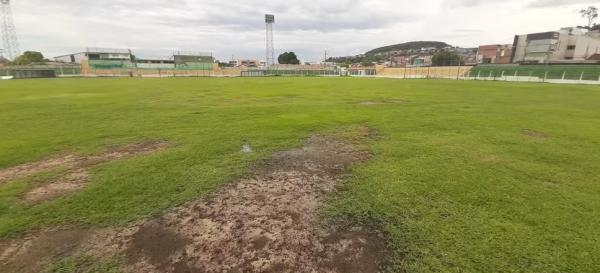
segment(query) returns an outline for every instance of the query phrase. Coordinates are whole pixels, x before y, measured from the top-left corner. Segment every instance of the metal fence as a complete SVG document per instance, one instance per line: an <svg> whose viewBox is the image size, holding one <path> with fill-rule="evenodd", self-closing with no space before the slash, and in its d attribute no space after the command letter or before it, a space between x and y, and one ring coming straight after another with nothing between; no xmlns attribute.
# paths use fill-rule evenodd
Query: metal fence
<svg viewBox="0 0 600 273"><path fill-rule="evenodd" d="M175 67L166 69L156 68L145 68L117 67L105 68L101 65L82 70L82 65L70 65L50 66L46 65L30 66L16 66L0 68L0 77L7 76L22 78L27 78L26 75L55 75L59 77L85 76L90 77L229 77L300 76L340 76L363 77L376 77L410 79L444 79L498 81L537 82L583 84L600 84L600 64L596 65L511 65L441 66L403 67L396 68L383 66L347 69L328 67L330 68L309 69L305 67L278 69L219 69L212 64L192 67ZM46 71L38 74L34 71Z"/></svg>
<svg viewBox="0 0 600 273"><path fill-rule="evenodd" d="M481 65L473 68L466 77L477 79L488 79L522 81L570 81L593 82L600 81L600 65L511 65Z"/></svg>
<svg viewBox="0 0 600 273"><path fill-rule="evenodd" d="M242 71L241 74L242 77L254 77L277 76L297 77L308 76L340 76L340 71L331 69L253 69L251 70Z"/></svg>
<svg viewBox="0 0 600 273"><path fill-rule="evenodd" d="M186 69L182 68L170 68L166 69L160 68L126 68L120 69L116 68L114 69L89 69L81 76L88 77L211 77L232 76L226 74L220 70L214 70L191 68ZM234 76L240 76L239 70Z"/></svg>
<svg viewBox="0 0 600 273"><path fill-rule="evenodd" d="M600 65L480 65L476 66L420 67L402 68L384 68L376 69L376 77L380 77L410 79L418 78L427 79L445 79L468 80L503 81L528 82L564 83L587 84L600 84ZM350 76L361 76L355 74Z"/></svg>
<svg viewBox="0 0 600 273"><path fill-rule="evenodd" d="M80 65L54 66L34 65L36 66L13 66L0 68L0 77L6 76L10 76L15 77L19 74L19 78L27 78L23 75L52 75L49 71L53 71L53 75L58 76L59 77L78 76L82 74L82 70Z"/></svg>

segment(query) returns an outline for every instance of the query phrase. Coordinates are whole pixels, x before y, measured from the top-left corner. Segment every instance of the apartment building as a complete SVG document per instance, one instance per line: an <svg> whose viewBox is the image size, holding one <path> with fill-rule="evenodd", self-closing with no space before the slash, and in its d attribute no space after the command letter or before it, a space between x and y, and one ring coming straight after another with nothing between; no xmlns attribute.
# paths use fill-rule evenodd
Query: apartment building
<svg viewBox="0 0 600 273"><path fill-rule="evenodd" d="M477 64L510 64L511 60L513 45L509 44L497 44L495 45L485 45L479 46L476 57Z"/></svg>
<svg viewBox="0 0 600 273"><path fill-rule="evenodd" d="M597 63L591 57L600 53L600 30L589 31L582 28L576 28L570 27L556 31L519 35L515 36L511 61L513 63Z"/></svg>

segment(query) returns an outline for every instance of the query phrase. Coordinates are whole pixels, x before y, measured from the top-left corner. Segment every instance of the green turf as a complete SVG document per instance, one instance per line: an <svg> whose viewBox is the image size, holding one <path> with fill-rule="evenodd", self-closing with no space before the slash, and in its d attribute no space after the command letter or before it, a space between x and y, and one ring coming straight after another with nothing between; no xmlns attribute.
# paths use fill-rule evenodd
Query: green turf
<svg viewBox="0 0 600 273"><path fill-rule="evenodd" d="M150 79L128 78L124 79L69 79L10 81L0 81L0 169L63 152L98 153L107 145L129 143L141 140L167 139L174 148L151 155L102 164L93 170L92 183L83 191L69 197L38 205L27 205L18 197L41 178L57 174L51 172L0 186L0 236L14 236L34 228L67 224L87 224L97 226L120 225L159 213L165 209L202 196L227 181L246 172L255 160L268 157L272 152L300 145L302 139L313 133L366 125L379 131L379 139L368 144L374 156L371 162L355 167L341 193L330 201L324 215L379 225L389 234L393 260L392 270L398 272L600 272L600 107L600 88L592 86L463 81L329 78L228 78ZM245 142L251 143L257 153L244 154L239 151ZM364 101L394 101L403 103L374 105L357 104ZM67 268L79 261L66 261L56 268Z"/></svg>
<svg viewBox="0 0 600 273"><path fill-rule="evenodd" d="M469 72L471 77L496 77L507 76L530 77L534 77L550 79L580 80L587 80L600 81L600 65L480 65L475 67Z"/></svg>

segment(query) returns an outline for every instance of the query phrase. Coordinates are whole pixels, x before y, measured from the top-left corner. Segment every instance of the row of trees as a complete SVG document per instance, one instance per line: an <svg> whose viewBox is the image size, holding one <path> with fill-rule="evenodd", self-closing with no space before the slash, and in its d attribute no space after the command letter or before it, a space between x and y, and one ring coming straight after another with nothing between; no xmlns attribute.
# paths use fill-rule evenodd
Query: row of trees
<svg viewBox="0 0 600 273"><path fill-rule="evenodd" d="M300 64L300 61L297 56L294 52L286 52L279 55L278 59L278 63L281 64L296 64L294 65Z"/></svg>
<svg viewBox="0 0 600 273"><path fill-rule="evenodd" d="M43 64L47 61L44 57L42 53L34 51L26 51L21 55L15 58L10 64L15 65L24 65L39 64Z"/></svg>

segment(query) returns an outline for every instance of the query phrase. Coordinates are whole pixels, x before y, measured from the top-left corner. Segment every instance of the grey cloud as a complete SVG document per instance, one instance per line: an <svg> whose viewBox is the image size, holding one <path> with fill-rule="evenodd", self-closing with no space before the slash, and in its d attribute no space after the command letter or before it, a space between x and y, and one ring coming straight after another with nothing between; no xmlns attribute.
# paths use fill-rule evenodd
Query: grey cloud
<svg viewBox="0 0 600 273"><path fill-rule="evenodd" d="M297 2L277 1L272 1L266 4L262 1L250 0L241 2L208 0L199 2L182 0L168 1L146 0L141 3L134 1L119 0L105 1L86 1L65 0L57 2L43 2L38 4L46 6L46 11L54 9L65 14L69 14L99 21L104 20L108 22L125 22L133 24L151 24L158 28L181 27L211 27L253 30L262 29L264 24L262 16L267 12L276 14L277 18L290 18L277 20L276 24L279 30L311 30L327 32L348 29L370 29L384 27L389 24L415 19L408 14L394 18L383 16L382 11L374 9L370 6L371 1L343 0L333 0L309 4Z"/></svg>
<svg viewBox="0 0 600 273"><path fill-rule="evenodd" d="M501 40L523 31L522 21L516 26L515 19L532 17L530 25L535 26L535 31L571 24L572 18L558 22L555 17L547 21L546 10L531 7L555 6L574 3L583 4L590 0L434 0L409 2L394 0L317 0L309 1L273 0L269 1L255 0L148 0L142 1L120 0L61 0L57 1L39 0L20 0L13 3L17 27L24 49L34 49L43 50L51 56L82 49L87 46L112 47L131 47L142 53L158 57L168 55L169 49L176 48L203 51L213 51L222 59L229 59L233 53L238 57L259 58L264 54L264 13L276 14L275 35L277 49L297 51L303 59L319 59L326 48L334 55L344 55L358 53L383 45L412 40L451 39L471 45L483 37L489 41Z"/></svg>
<svg viewBox="0 0 600 273"><path fill-rule="evenodd" d="M448 1L444 1L444 5L449 8L453 9L460 8L473 8L496 5L513 5L511 6L519 5L519 2L514 1L510 1L484 0L446 0Z"/></svg>
<svg viewBox="0 0 600 273"><path fill-rule="evenodd" d="M596 1L584 0L535 0L531 2L526 6L533 8L543 8L554 7L571 6L576 5L595 4L593 3L598 4L598 2Z"/></svg>

